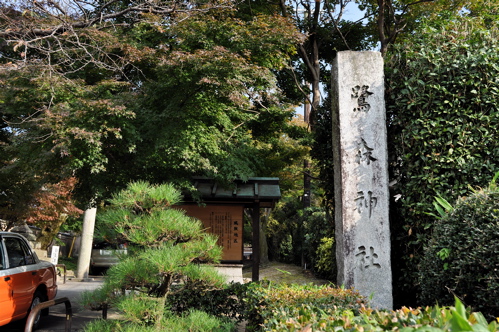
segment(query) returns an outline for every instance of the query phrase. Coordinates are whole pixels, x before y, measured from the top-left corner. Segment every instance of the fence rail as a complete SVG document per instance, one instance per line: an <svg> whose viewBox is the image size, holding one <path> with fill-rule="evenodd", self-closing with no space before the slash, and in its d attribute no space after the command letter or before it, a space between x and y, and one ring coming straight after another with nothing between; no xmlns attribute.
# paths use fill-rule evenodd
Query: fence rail
<svg viewBox="0 0 499 332"><path fill-rule="evenodd" d="M66 281L67 269L65 264L57 264L56 267L61 267L63 270L63 282L65 285Z"/></svg>
<svg viewBox="0 0 499 332"><path fill-rule="evenodd" d="M58 304L64 303L66 308L66 315L65 332L71 332L72 313L72 309L70 300L66 297L61 298L52 300L40 303L33 308L32 309L27 319L24 332L32 332L33 326L36 318L40 312L42 310Z"/></svg>

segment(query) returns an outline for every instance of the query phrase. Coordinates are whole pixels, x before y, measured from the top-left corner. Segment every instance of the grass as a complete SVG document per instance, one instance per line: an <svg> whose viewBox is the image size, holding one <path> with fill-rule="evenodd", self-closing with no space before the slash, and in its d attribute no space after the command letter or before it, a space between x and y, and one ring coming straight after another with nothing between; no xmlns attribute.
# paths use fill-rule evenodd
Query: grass
<svg viewBox="0 0 499 332"><path fill-rule="evenodd" d="M58 263L60 264L64 264L65 265L67 270L76 270L77 268L77 258L73 257L70 258L66 257L59 257Z"/></svg>

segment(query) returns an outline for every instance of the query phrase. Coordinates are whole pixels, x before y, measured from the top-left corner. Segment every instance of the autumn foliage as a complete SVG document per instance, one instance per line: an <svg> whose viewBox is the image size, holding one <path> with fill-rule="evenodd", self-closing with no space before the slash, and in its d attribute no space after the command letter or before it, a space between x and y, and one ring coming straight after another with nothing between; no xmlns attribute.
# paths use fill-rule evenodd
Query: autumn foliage
<svg viewBox="0 0 499 332"><path fill-rule="evenodd" d="M41 228L41 239L42 247L48 246L53 238L57 233L64 222L69 217L78 217L84 212L76 207L73 202L72 197L73 191L77 182L76 178L70 177L53 184L48 184L42 187L34 196L33 205L28 209L26 221L30 224L32 224Z"/></svg>

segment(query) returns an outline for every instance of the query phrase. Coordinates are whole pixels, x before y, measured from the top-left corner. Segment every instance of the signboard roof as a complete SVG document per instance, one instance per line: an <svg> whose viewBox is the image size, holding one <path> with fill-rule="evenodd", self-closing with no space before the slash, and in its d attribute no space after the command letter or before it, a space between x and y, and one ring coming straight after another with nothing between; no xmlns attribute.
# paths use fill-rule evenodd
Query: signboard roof
<svg viewBox="0 0 499 332"><path fill-rule="evenodd" d="M217 184L213 179L204 177L193 177L193 184L200 196L202 202L207 203L230 204L245 205L249 206L259 201L261 207L271 207L281 198L281 194L279 184L279 178L273 177L250 177L247 181L237 180L233 181L230 186L222 186ZM188 201L193 199L191 195L186 195L185 199Z"/></svg>

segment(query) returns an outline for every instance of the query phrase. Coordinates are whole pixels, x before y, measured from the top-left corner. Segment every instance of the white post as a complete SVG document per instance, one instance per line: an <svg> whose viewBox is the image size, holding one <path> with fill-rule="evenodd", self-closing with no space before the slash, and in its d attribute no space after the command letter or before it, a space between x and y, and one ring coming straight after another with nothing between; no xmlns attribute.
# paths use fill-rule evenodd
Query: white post
<svg viewBox="0 0 499 332"><path fill-rule="evenodd" d="M76 277L79 279L83 279L88 278L89 268L90 262L94 231L96 215L97 208L91 207L85 210L83 218L83 224L81 240L80 248L77 267L77 273Z"/></svg>

